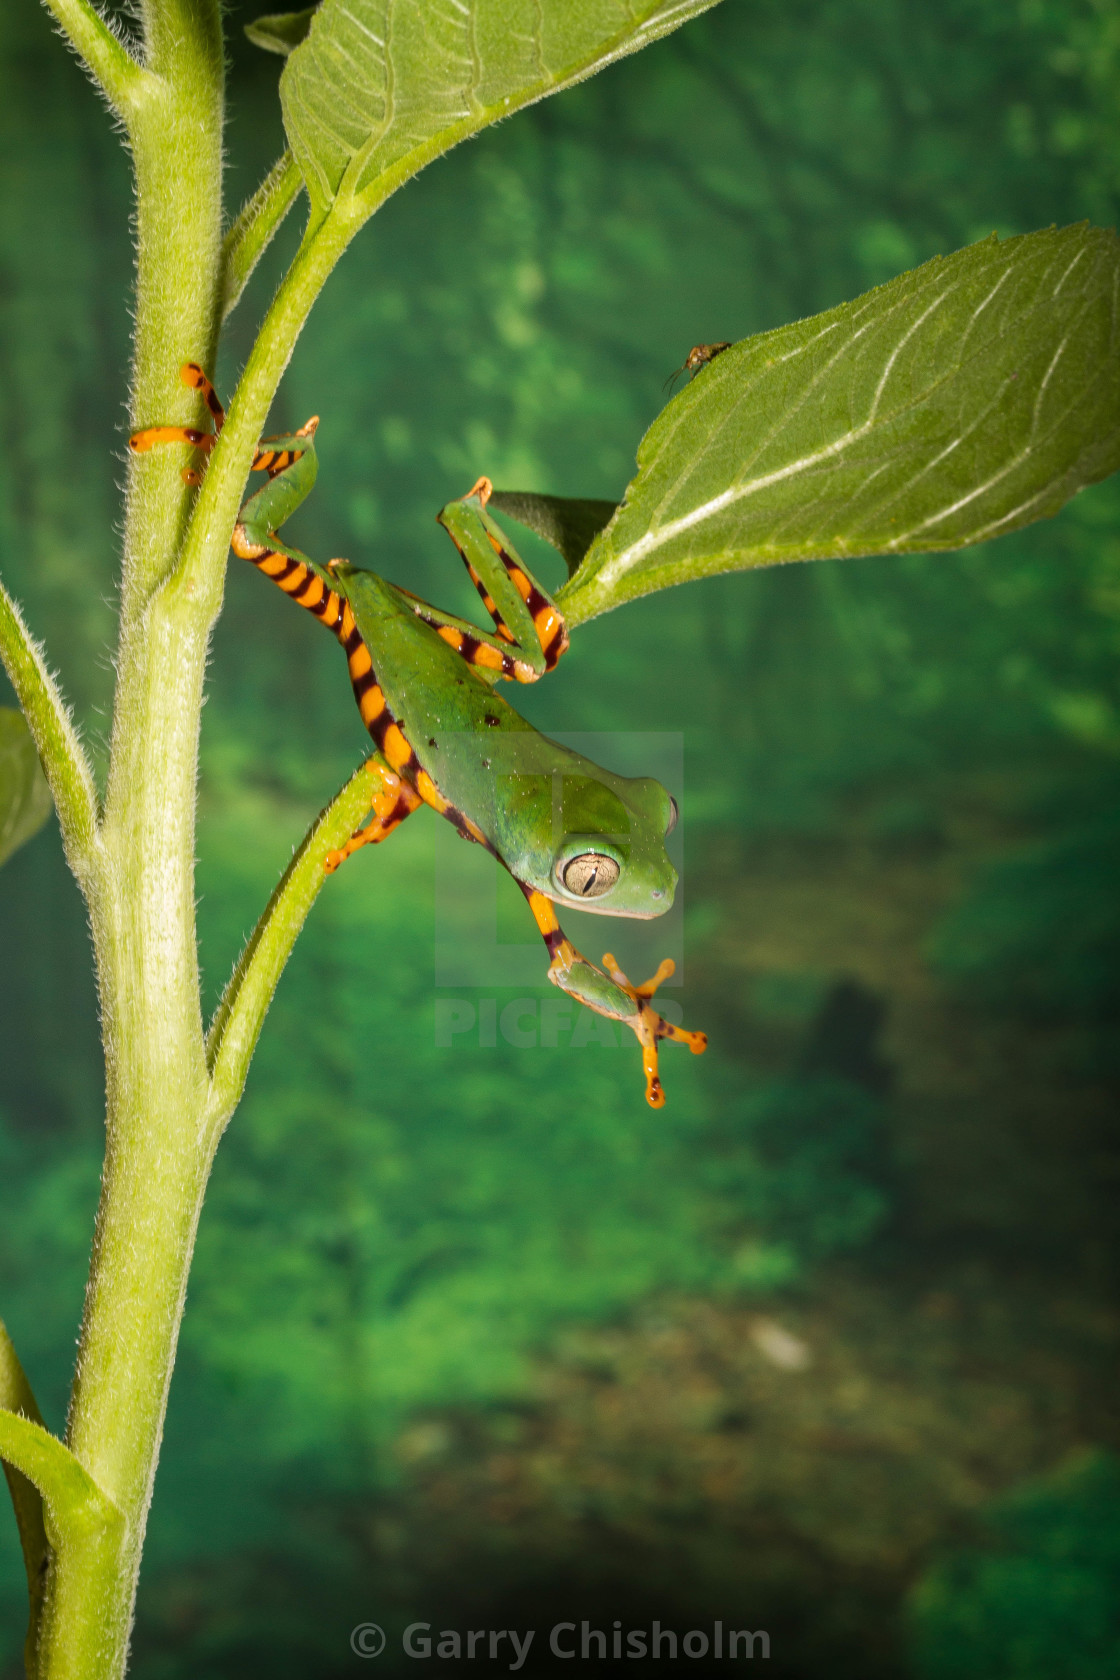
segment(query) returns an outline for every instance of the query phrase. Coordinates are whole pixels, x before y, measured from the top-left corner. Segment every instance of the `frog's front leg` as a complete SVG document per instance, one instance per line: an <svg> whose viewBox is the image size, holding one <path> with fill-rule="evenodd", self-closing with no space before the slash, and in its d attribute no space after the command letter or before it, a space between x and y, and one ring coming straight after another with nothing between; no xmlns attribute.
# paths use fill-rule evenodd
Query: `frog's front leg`
<svg viewBox="0 0 1120 1680"><path fill-rule="evenodd" d="M642 1050L647 1100L652 1107L663 1107L665 1098L658 1071L658 1047L663 1038L687 1044L694 1054L701 1054L707 1048L707 1034L683 1030L666 1021L649 1002L659 985L675 971L671 958L663 961L654 977L642 985L633 987L608 953L604 958L606 973L584 958L562 932L553 903L542 893L520 883L551 957L548 978L576 1001L607 1018L618 1020L634 1031Z"/></svg>
<svg viewBox="0 0 1120 1680"><path fill-rule="evenodd" d="M225 419L224 409L204 371L197 363L189 362L180 367L180 381L189 388L199 391L206 403L214 422L213 431L203 431L197 428L160 425L145 428L132 434L129 440L129 448L134 454L145 453L157 446L166 444L185 443L207 456L220 435ZM186 466L181 475L185 483L197 486L201 480L200 471Z"/></svg>
<svg viewBox="0 0 1120 1680"><path fill-rule="evenodd" d="M497 677L530 683L552 670L569 645L567 627L558 607L520 559L508 537L485 509L492 493L491 481L483 476L466 495L444 506L437 519L447 529L495 627L492 635L463 620L447 614L403 590L399 592L413 611L469 663Z"/></svg>
<svg viewBox="0 0 1120 1680"><path fill-rule="evenodd" d="M664 1039L687 1044L693 1054L701 1054L707 1049L707 1033L679 1028L662 1017L649 1001L659 986L676 971L673 959L664 959L652 979L638 986L632 986L610 953L603 956L603 964L614 984L637 1005L637 1014L625 1020L635 1033L641 1046L647 1085L647 1100L655 1107L663 1106L664 1097L658 1073L658 1044Z"/></svg>

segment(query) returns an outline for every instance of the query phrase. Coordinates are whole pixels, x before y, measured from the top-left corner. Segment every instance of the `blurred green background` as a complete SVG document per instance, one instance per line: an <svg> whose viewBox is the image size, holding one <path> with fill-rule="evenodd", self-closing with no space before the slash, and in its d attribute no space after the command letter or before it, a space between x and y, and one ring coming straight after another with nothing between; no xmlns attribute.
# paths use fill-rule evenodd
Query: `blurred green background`
<svg viewBox="0 0 1120 1680"><path fill-rule="evenodd" d="M707 1058L665 1053L666 1109L646 1109L635 1049L436 1040L434 984L434 819L424 812L325 891L283 981L205 1210L151 1522L134 1647L137 1680L351 1675L353 1624L546 1629L557 1620L768 1629L773 1676L875 1680L1097 1680L1120 1672L1120 1472L1116 1378L1120 908L1120 486L1107 482L1034 530L963 554L791 567L672 591L582 628L556 677L518 700L542 728L684 733L686 1021L711 1033ZM317 556L346 555L462 611L473 597L433 513L484 470L505 486L617 498L670 372L697 340L733 339L821 309L974 238L1085 218L1114 225L1120 184L1120 10L1107 0L732 0L665 42L449 155L388 204L342 262L301 341L274 413L277 430L322 414L320 485L292 534ZM129 175L106 115L31 0L17 0L0 21L0 373L8 418L0 461L0 561L102 757L110 690L130 286ZM102 1073L84 917L52 824L0 873L0 1305L51 1425L62 1428L100 1170ZM293 843L364 749L338 650L246 567L234 565L215 645L203 734L198 886L204 979L211 1004ZM244 198L281 146L273 60L244 44L233 5L230 201ZM0 1675L16 1676L25 1610L14 1522L0 1517ZM297 230L294 217L234 317L216 379L226 393ZM518 894L499 882L502 937L532 939Z"/></svg>

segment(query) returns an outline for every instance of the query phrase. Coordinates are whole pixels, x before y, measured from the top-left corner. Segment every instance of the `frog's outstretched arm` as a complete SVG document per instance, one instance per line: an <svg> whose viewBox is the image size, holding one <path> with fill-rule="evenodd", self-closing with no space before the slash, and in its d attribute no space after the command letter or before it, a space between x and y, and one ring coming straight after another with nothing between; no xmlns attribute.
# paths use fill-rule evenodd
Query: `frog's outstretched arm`
<svg viewBox="0 0 1120 1680"><path fill-rule="evenodd" d="M490 478L482 476L466 495L448 504L437 517L452 538L496 630L493 637L422 602L413 601L413 610L471 663L491 666L490 658L479 658L473 647L479 640L501 653L503 643L520 656L496 674L531 683L551 671L570 644L566 624L558 607L517 555L510 540L485 509L494 490Z"/></svg>
<svg viewBox="0 0 1120 1680"><path fill-rule="evenodd" d="M494 489L489 478L481 477L466 495L446 505L436 518L448 531L495 627L493 634L482 630L475 624L436 607L400 586L393 586L397 597L466 661L492 682L504 678L524 683L534 682L552 670L569 645L567 627L559 608L519 558L505 533L485 510Z"/></svg>
<svg viewBox="0 0 1120 1680"><path fill-rule="evenodd" d="M562 932L553 902L542 893L519 882L544 939L551 958L548 978L576 1001L605 1017L619 1020L634 1031L642 1050L647 1100L652 1107L662 1107L665 1099L658 1072L658 1045L663 1038L687 1044L694 1055L703 1053L707 1046L707 1035L701 1032L689 1032L666 1021L649 1001L661 983L675 971L672 959L664 960L651 980L633 987L610 954L603 955L605 973L583 957Z"/></svg>

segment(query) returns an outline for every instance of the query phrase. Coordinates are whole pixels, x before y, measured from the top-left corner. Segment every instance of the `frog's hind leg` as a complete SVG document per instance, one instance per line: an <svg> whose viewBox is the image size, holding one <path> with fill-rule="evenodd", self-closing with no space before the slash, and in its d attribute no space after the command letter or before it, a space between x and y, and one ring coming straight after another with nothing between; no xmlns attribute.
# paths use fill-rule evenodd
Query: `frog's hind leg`
<svg viewBox="0 0 1120 1680"><path fill-rule="evenodd" d="M372 756L364 766L372 778L371 813L368 821L353 834L342 847L329 853L324 864L325 873L333 873L349 857L365 845L381 843L423 802L418 794L405 782Z"/></svg>

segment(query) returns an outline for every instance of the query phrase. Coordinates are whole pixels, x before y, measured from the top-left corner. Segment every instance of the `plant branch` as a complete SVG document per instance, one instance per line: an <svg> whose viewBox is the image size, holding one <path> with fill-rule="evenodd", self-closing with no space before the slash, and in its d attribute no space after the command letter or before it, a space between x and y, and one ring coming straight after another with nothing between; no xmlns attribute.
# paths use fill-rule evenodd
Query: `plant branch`
<svg viewBox="0 0 1120 1680"><path fill-rule="evenodd" d="M208 1061L212 1070L209 1116L215 1139L239 1100L263 1022L281 974L303 924L326 879L324 864L329 852L340 847L369 812L371 789L368 765L380 763L376 755L360 767L316 819L301 842L265 908L235 968L210 1027L207 1044Z"/></svg>
<svg viewBox="0 0 1120 1680"><path fill-rule="evenodd" d="M45 1527L42 1497L37 1487L21 1472L4 1461L4 1469L15 1514L28 1583L29 1616L24 1655L27 1675L32 1680L37 1672L39 1631L50 1550ZM43 1420L32 1391L5 1326L0 1319L0 1410L7 1410L42 1426Z"/></svg>
<svg viewBox="0 0 1120 1680"><path fill-rule="evenodd" d="M224 322L235 307L258 261L278 230L303 186L302 176L289 149L280 157L242 209L227 233L223 244L221 314Z"/></svg>
<svg viewBox="0 0 1120 1680"><path fill-rule="evenodd" d="M98 798L92 770L64 701L47 666L41 648L33 640L13 600L0 583L0 656L32 733L55 803L68 860L77 880L85 886L98 836Z"/></svg>
<svg viewBox="0 0 1120 1680"><path fill-rule="evenodd" d="M254 450L264 430L272 401L301 329L327 277L365 217L348 217L336 212L309 229L267 313L229 408L226 424L210 458L175 575L169 580L168 590L182 599L203 602L213 616L219 609L229 536L236 518Z"/></svg>
<svg viewBox="0 0 1120 1680"><path fill-rule="evenodd" d="M102 15L89 0L43 0L46 6L117 114L128 126L139 97L152 78L133 57Z"/></svg>
<svg viewBox="0 0 1120 1680"><path fill-rule="evenodd" d="M26 1666L29 1680L38 1675L83 1680L94 1672L88 1658L103 1647L102 1599L96 1592L73 1591L113 1571L126 1530L123 1514L68 1447L38 1422L10 1410L0 1408L0 1457L40 1492L44 1543L53 1557L54 1622L49 1599L38 1615L32 1586L33 1629L29 1629L28 1643L34 1633L33 1661ZM69 1617L75 1639L58 1638L57 1612L59 1599L78 1615ZM61 1564L69 1564L69 1580L57 1579ZM43 1576L37 1571L37 1586L42 1590Z"/></svg>

